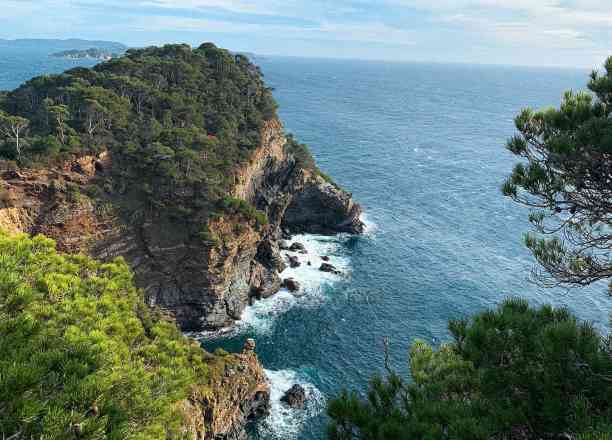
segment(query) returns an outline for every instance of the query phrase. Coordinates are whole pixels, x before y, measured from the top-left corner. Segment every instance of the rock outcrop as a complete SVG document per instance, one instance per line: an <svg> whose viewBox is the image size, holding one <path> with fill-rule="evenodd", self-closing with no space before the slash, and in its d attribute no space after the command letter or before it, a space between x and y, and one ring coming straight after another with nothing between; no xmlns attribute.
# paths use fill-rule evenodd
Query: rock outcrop
<svg viewBox="0 0 612 440"><path fill-rule="evenodd" d="M285 403L292 408L297 409L302 409L305 407L306 399L306 392L304 388L299 384L295 384L286 392L280 400Z"/></svg>
<svg viewBox="0 0 612 440"><path fill-rule="evenodd" d="M247 440L248 437L245 428L248 422L262 417L268 414L270 410L270 389L264 372L255 353L255 341L248 339L242 353L238 354L225 356L221 365L222 371L215 378L209 390L196 390L187 400L182 402L180 408L186 421L184 429L193 440Z"/></svg>
<svg viewBox="0 0 612 440"><path fill-rule="evenodd" d="M294 293L299 291L301 286L299 282L292 278L288 278L283 280L281 287L285 288L290 292Z"/></svg>

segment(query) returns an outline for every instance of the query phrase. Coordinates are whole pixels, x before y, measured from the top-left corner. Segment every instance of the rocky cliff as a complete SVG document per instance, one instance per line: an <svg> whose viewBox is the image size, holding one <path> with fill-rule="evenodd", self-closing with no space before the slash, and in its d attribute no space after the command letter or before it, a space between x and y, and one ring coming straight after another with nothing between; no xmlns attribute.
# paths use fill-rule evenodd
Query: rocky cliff
<svg viewBox="0 0 612 440"><path fill-rule="evenodd" d="M268 414L270 407L270 390L263 370L255 353L255 343L253 339L248 339L241 354L221 356L221 361L217 360L215 368L219 369L211 386L208 391L195 390L191 396L180 404L180 409L184 416L185 421L184 430L195 440L247 440L247 434L245 428L248 423Z"/></svg>
<svg viewBox="0 0 612 440"><path fill-rule="evenodd" d="M127 217L121 207L135 202L120 178L125 169L109 152L77 157L49 167L36 169L4 168L0 175L0 228L13 232L42 233L56 240L61 251L86 253L103 260L122 257L132 266L137 285L144 289L147 301L170 312L184 330L213 329L230 325L239 318L248 303L275 294L281 287L280 274L285 266L279 247L283 230L329 234L341 232L360 233L364 227L359 218L361 211L348 194L325 180L315 168L309 169L299 165L289 149L280 121L274 120L266 124L261 134L261 144L246 163L235 172L231 196L247 202L267 215L268 224L260 224L237 213L210 217L207 221L206 239L196 238L190 228L191 219L182 219L163 211L147 210L135 218ZM245 422L266 413L269 403L269 392L264 373L252 346L248 344L243 353L228 356L209 391L203 394L196 393L181 405L188 422L185 428L193 439L210 439L241 440L246 438Z"/></svg>
<svg viewBox="0 0 612 440"><path fill-rule="evenodd" d="M230 325L251 301L272 295L279 290L284 263L279 252L281 230L330 234L341 232L360 233L364 227L359 218L361 210L348 194L323 178L315 168L310 169L299 166L288 148L281 123L276 119L266 123L261 134L261 143L246 163L236 170L231 195L252 205L267 215L268 222L265 226L237 214L226 214L207 219L206 240L196 239L187 224L188 220L165 212L148 209L135 218L127 218L117 206L135 203L119 178L123 170L108 151L96 156L84 156L44 169L5 170L2 174L0 193L0 227L13 231L45 234L55 239L62 250L87 253L102 260L123 256L134 270L137 284L145 290L147 301L171 312L184 330L214 329Z"/></svg>

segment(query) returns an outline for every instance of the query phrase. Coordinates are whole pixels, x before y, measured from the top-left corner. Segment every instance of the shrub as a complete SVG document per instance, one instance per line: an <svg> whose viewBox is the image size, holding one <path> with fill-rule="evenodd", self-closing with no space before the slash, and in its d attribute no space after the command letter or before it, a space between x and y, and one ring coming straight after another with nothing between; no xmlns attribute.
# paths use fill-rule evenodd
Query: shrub
<svg viewBox="0 0 612 440"><path fill-rule="evenodd" d="M331 439L466 439L558 438L563 435L603 438L603 433L612 433L612 355L610 343L603 339L590 324L580 322L565 309L554 309L548 305L534 310L524 300L510 299L497 308L477 315L472 320L452 321L448 324L454 341L435 350L423 342L416 342L411 349L410 358L412 382L408 383L394 373L386 380L376 376L372 381L367 400L361 400L357 394L345 392L330 402L328 411L333 421L329 429Z"/></svg>
<svg viewBox="0 0 612 440"><path fill-rule="evenodd" d="M187 397L191 387L207 381L208 371L203 350L183 337L176 325L163 319L161 314L149 310L143 301L142 293L133 286L131 272L122 260L102 264L84 256L70 256L57 253L52 240L39 236L32 238L22 235L12 237L0 232L0 428L6 438L72 438L95 439L163 439L180 437L181 419L176 403Z"/></svg>
<svg viewBox="0 0 612 440"><path fill-rule="evenodd" d="M225 211L234 214L239 214L245 217L249 221L254 221L259 226L264 226L268 224L268 220L267 215L263 212L258 210L245 200L240 199L228 196L226 196L221 201L220 206Z"/></svg>

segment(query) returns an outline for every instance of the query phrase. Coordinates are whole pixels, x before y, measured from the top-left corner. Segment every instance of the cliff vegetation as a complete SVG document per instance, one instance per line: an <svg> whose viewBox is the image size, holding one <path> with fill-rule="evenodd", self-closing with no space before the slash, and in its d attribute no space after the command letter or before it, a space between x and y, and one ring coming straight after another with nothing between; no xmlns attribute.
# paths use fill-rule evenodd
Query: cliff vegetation
<svg viewBox="0 0 612 440"><path fill-rule="evenodd" d="M145 305L141 292L133 286L131 270L121 259L103 264L82 255L65 255L57 252L53 241L44 237L10 236L0 232L0 428L3 438L161 439L174 438L193 438L199 429L202 438L210 433L214 419L200 421L199 428L186 408L197 407L204 414L209 402L226 399L237 391L228 386L224 390L216 386L228 365L236 369L241 362L240 355L213 356L201 349L199 344L184 337L174 323L159 312ZM257 384L247 383L245 393L252 392ZM263 380L253 375L245 375L250 381ZM239 394L230 398L247 397Z"/></svg>

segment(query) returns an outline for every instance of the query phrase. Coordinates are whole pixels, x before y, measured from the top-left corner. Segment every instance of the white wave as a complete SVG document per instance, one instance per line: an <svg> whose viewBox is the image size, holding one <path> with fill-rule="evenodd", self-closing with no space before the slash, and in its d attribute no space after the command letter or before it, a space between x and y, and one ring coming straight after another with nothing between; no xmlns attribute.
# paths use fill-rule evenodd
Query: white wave
<svg viewBox="0 0 612 440"><path fill-rule="evenodd" d="M376 232L378 231L378 225L373 221L368 213L364 212L363 212L360 217L361 222L365 225L365 234L368 235L372 235Z"/></svg>
<svg viewBox="0 0 612 440"><path fill-rule="evenodd" d="M290 293L287 289L282 289L271 297L257 301L245 308L240 319L230 327L214 331L202 332L192 335L197 338L209 340L226 337L231 337L250 332L261 334L269 333L273 328L275 318L296 306L303 307L318 307L326 300L325 291L327 287L340 281L350 274L350 259L343 254L342 243L348 237L343 235L333 236L328 236L308 234L300 234L287 241L288 245L295 243L302 243L308 253L302 254L285 250L280 252L287 262L289 256L297 256L301 264L298 268L287 267L280 275L281 279L292 278L300 284L300 291L295 294ZM318 269L324 261L321 257L327 257L329 263L333 265L341 274L323 272Z"/></svg>
<svg viewBox="0 0 612 440"><path fill-rule="evenodd" d="M269 332L273 328L274 318L297 306L302 307L318 307L325 299L325 288L339 281L350 272L350 260L341 253L341 237L333 237L305 234L295 236L286 244L299 243L303 244L308 253L302 254L285 250L280 252L287 261L289 256L297 256L301 265L295 268L287 267L280 275L283 279L292 278L300 284L300 291L295 294L290 293L287 289L282 289L272 297L257 301L253 305L246 308L240 320L236 324L238 328L253 331L260 334ZM341 275L319 271L319 268L324 261L321 257L327 257L330 263L340 271Z"/></svg>
<svg viewBox="0 0 612 440"><path fill-rule="evenodd" d="M270 385L271 410L269 415L256 426L257 433L259 437L268 439L289 440L297 438L305 422L309 419L318 415L324 410L326 403L324 396L304 375L292 370L264 370ZM294 409L281 402L281 398L295 383L300 385L306 390L306 404L304 409Z"/></svg>

